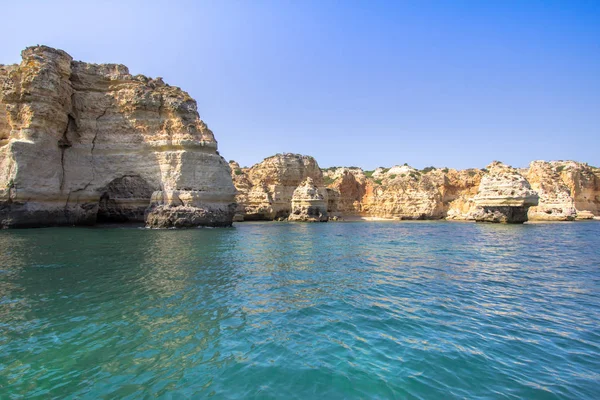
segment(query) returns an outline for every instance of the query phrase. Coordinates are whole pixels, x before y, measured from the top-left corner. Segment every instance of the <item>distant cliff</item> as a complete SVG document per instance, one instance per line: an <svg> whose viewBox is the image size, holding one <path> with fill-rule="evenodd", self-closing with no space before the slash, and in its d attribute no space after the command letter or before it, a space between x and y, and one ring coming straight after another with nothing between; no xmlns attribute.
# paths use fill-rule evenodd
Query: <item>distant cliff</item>
<svg viewBox="0 0 600 400"><path fill-rule="evenodd" d="M232 183L229 166L219 154L213 134L199 117L195 101L181 89L165 84L161 78L153 79L140 75L131 75L125 66L117 64L92 64L75 61L65 52L44 46L25 48L20 65L0 66L0 227L14 227L93 224L98 221L145 221L151 227L211 225L216 226L230 225L233 217L235 188Z"/></svg>
<svg viewBox="0 0 600 400"><path fill-rule="evenodd" d="M432 167L420 170L404 165L367 171L354 167L344 167L316 170L316 160L308 156L287 154L273 156L249 168L240 168L237 163L231 162L233 178L238 192L238 219L263 219L268 220L286 218L291 214L292 194L306 176L310 176L322 193L330 217L367 217L410 220L437 219L519 223L528 220L566 221L580 219L600 218L600 170L586 164L569 161L534 161L528 168L519 170L498 162L492 163L483 169L458 170Z"/></svg>
<svg viewBox="0 0 600 400"><path fill-rule="evenodd" d="M326 212L326 189L323 182L323 174L316 161L313 157L288 153L284 154L277 154L267 158L250 168L243 169L234 161L230 162L233 181L238 191L236 198L237 203L236 220L271 220L288 218L293 212L293 201L296 189L307 184L306 179L310 179L309 185L315 187L315 201L320 196ZM295 196L298 200L302 193L298 191ZM308 196L305 189L304 197Z"/></svg>

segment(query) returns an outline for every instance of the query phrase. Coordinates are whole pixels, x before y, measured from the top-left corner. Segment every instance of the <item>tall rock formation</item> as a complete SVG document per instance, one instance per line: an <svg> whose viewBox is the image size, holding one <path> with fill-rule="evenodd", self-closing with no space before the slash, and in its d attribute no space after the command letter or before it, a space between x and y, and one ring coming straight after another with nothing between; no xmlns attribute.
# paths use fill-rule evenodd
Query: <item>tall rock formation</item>
<svg viewBox="0 0 600 400"><path fill-rule="evenodd" d="M117 64L92 64L75 61L65 52L44 46L35 46L22 51L22 64L0 67L0 217L1 227L93 224L99 219L105 221L143 220L145 215L149 226L160 227L205 225L230 226L233 217L235 189L231 179L229 166L217 152L217 144L212 133L198 116L196 103L186 92L164 83L161 78L153 79L140 75L131 75L125 66Z"/></svg>
<svg viewBox="0 0 600 400"><path fill-rule="evenodd" d="M527 215L529 207L538 205L539 197L537 193L531 189L530 185L527 181L516 169L499 162L494 162L486 168L488 172L482 178L477 195L473 199L476 207L472 215L473 219L480 222L522 223L527 221Z"/></svg>
<svg viewBox="0 0 600 400"><path fill-rule="evenodd" d="M310 178L327 205L327 194L323 182L323 175L315 159L309 156L286 153L269 157L250 168L242 169L234 162L229 162L232 167L232 177L238 191L237 198L237 219L252 220L271 220L288 218L292 212L292 200L296 189L304 183L306 179Z"/></svg>
<svg viewBox="0 0 600 400"><path fill-rule="evenodd" d="M310 176L326 202L326 210L330 217L369 217L404 220L434 219L519 223L527 221L549 221L600 218L600 169L572 161L535 161L527 168L519 170L498 162L491 163L487 168L459 170L429 167L420 171L405 164L366 172L356 167L336 167L324 169L321 177L316 162L310 157L287 154L270 157L250 168L240 168L237 163L231 162L233 180L238 191L238 220L287 218L292 213L294 192L306 177Z"/></svg>
<svg viewBox="0 0 600 400"><path fill-rule="evenodd" d="M567 221L574 220L578 214L569 188L562 179L558 171L555 163L540 161L532 161L525 175L533 190L537 192L539 196L539 204L530 208L528 212L528 219L534 221L554 220L559 221Z"/></svg>
<svg viewBox="0 0 600 400"><path fill-rule="evenodd" d="M328 169L324 171L324 179L329 183L328 188L328 199L329 197L328 211L337 215L356 216L363 214L363 200L367 193L371 193L373 188L372 182L368 180L362 169L358 168L341 168Z"/></svg>
<svg viewBox="0 0 600 400"><path fill-rule="evenodd" d="M569 190L574 202L574 205L577 211L577 219L590 219L594 217L600 217L600 169L592 167L586 164L573 161L556 161L551 163Z"/></svg>
<svg viewBox="0 0 600 400"><path fill-rule="evenodd" d="M311 177L307 177L293 192L291 207L292 209L291 213L288 218L289 221L318 222L324 222L328 220L327 205L327 201L323 193L323 190L318 188L314 183Z"/></svg>
<svg viewBox="0 0 600 400"><path fill-rule="evenodd" d="M438 169L431 167L421 171L406 165L386 169L380 168L367 174L358 168L339 168L326 171L325 177L330 180L329 189L337 193L338 200L337 209L343 215L397 219L440 219L452 214L457 218L470 207L464 205L477 191L482 174L481 170L470 170L460 171L444 169Z"/></svg>

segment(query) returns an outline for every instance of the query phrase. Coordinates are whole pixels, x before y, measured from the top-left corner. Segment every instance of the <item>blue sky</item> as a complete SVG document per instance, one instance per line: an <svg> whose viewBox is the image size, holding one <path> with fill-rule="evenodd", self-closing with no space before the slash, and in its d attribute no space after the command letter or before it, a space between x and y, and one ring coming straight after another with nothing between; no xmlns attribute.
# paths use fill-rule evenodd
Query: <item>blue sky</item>
<svg viewBox="0 0 600 400"><path fill-rule="evenodd" d="M535 159L573 159L600 166L600 1L330 1L214 1L111 1L84 2L70 1L14 1L3 5L3 20L0 26L0 63L18 63L21 49L34 44L45 44L65 50L79 61L125 63L132 73L163 77L170 84L182 87L197 100L200 115L214 132L223 156L249 166L279 151L313 155L322 167L353 164L367 169L406 163L419 168L431 165L459 168L483 167L495 159L520 167Z"/></svg>

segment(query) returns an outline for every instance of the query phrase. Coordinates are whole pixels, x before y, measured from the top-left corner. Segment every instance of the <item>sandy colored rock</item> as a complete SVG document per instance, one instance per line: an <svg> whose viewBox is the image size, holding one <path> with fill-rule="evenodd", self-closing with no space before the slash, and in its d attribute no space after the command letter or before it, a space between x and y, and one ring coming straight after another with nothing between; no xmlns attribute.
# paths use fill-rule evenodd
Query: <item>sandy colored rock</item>
<svg viewBox="0 0 600 400"><path fill-rule="evenodd" d="M363 199L368 191L372 187L372 183L367 179L362 169L356 168L345 168L341 168L329 169L324 172L324 179L329 182L328 189L329 197L330 201L328 206L330 211L338 213L342 215L351 216L361 215L363 211L362 207L363 203Z"/></svg>
<svg viewBox="0 0 600 400"><path fill-rule="evenodd" d="M591 214L594 216L600 216L600 169L592 167L587 164L573 161L554 161L552 164L566 186L568 187L576 209L578 219L586 218Z"/></svg>
<svg viewBox="0 0 600 400"><path fill-rule="evenodd" d="M442 219L517 223L529 220L544 221L590 219L597 215L599 201L598 192L598 170L585 164L573 162L554 161L550 162L535 161L527 168L517 169L495 161L485 169L470 169L462 170L428 167L420 171L406 164L366 172L356 167L334 167L323 170L323 181L326 185L327 211L330 217L341 217L375 219ZM251 168L241 168L235 163L231 164L235 184L238 189L239 215L248 219L267 219L286 218L287 211L277 216L273 206L273 179L269 180L267 176L276 176L276 183L288 182L288 190L296 184L301 168L275 168L274 165L283 165L293 159L293 155L278 155L273 159L269 158ZM576 201L571 192L577 193L580 207L586 207L592 210L574 208ZM255 180L250 179L251 169ZM310 163L312 173L317 174Z"/></svg>
<svg viewBox="0 0 600 400"><path fill-rule="evenodd" d="M471 218L479 222L483 222L522 223L527 221L527 214L529 207L538 205L539 197L537 193L532 190L529 183L516 169L496 161L487 166L487 172L482 179L477 194L473 199L476 208L471 214Z"/></svg>
<svg viewBox="0 0 600 400"><path fill-rule="evenodd" d="M441 219L452 213L459 219L457 210L462 212L464 208L468 211L470 207L464 207L460 202L465 202L476 193L482 173L478 170L469 170L461 171L431 168L420 171L407 165L386 168L380 168L367 174L360 169L354 168L339 168L327 171L325 175L330 181L328 188L338 193L338 208L342 216L357 216L375 218L402 219Z"/></svg>
<svg viewBox="0 0 600 400"><path fill-rule="evenodd" d="M240 169L238 164L232 161L232 177L238 193L236 197L238 205L236 214L242 216L244 220L272 220L288 218L292 211L292 199L295 191L307 178L311 178L312 182L318 189L321 195L327 202L327 195L323 180L323 175L316 161L313 157L288 153L274 155L247 169Z"/></svg>
<svg viewBox="0 0 600 400"><path fill-rule="evenodd" d="M542 161L532 161L526 173L526 179L530 184L532 189L538 193L539 197L539 205L530 207L528 213L528 219L534 221L552 220L561 221L565 221L574 220L578 214L571 196L569 187L566 186L557 170L557 166L555 163Z"/></svg>
<svg viewBox="0 0 600 400"><path fill-rule="evenodd" d="M190 221L200 221L198 213L225 225L231 224L235 189L231 180L229 166L217 152L217 144L212 133L198 116L196 102L183 90L166 84L159 78L153 79L140 75L132 76L125 66L117 64L92 64L75 61L65 52L44 46L35 46L22 51L22 64L0 68L0 184L0 223L3 227L94 224L98 218L108 221L141 220L144 214L156 219L173 220L165 217L173 206L178 220L185 219L184 214L189 211ZM151 196L154 200L151 209L147 209Z"/></svg>
<svg viewBox="0 0 600 400"><path fill-rule="evenodd" d="M288 218L289 221L318 222L325 222L328 220L327 205L327 201L323 195L323 190L318 188L310 177L308 177L293 191L292 204L292 211Z"/></svg>

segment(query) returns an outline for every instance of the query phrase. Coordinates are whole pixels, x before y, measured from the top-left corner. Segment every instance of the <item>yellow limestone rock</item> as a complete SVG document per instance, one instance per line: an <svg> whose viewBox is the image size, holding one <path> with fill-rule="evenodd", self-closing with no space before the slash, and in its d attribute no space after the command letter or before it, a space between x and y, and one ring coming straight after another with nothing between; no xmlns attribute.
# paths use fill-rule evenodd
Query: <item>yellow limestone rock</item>
<svg viewBox="0 0 600 400"><path fill-rule="evenodd" d="M539 195L539 205L530 207L528 213L528 219L534 221L554 220L559 221L566 221L573 220L578 216L570 190L566 185L561 178L554 163L542 161L532 161L526 173L526 177L531 186Z"/></svg>
<svg viewBox="0 0 600 400"><path fill-rule="evenodd" d="M515 169L500 162L494 162L486 168L488 171L482 178L477 195L473 199L476 207L470 217L479 222L523 223L527 221L527 214L529 207L538 205L539 197L537 193L531 189L529 182Z"/></svg>
<svg viewBox="0 0 600 400"><path fill-rule="evenodd" d="M328 220L327 205L327 201L323 194L323 190L318 188L310 177L307 177L294 191L292 198L292 211L288 219L290 221L319 222L325 222Z"/></svg>
<svg viewBox="0 0 600 400"><path fill-rule="evenodd" d="M292 199L295 191L309 177L327 202L327 192L323 184L323 175L314 157L288 153L285 154L277 154L264 160L250 168L242 169L234 162L230 162L232 169L232 175L237 191L236 199L238 204L236 212L236 220L271 220L288 218L292 211Z"/></svg>
<svg viewBox="0 0 600 400"><path fill-rule="evenodd" d="M325 176L330 180L329 189L337 194L337 209L342 216L350 215L396 219L439 219L451 215L456 219L466 219L464 215L472 206L467 200L476 193L482 173L480 170L469 170L461 171L431 168L420 171L407 165L393 167L389 169L379 168L367 176L360 168L339 168L325 172ZM334 210L335 206L330 204L329 208Z"/></svg>
<svg viewBox="0 0 600 400"><path fill-rule="evenodd" d="M131 75L125 66L117 64L92 64L75 61L65 52L44 46L35 46L23 50L21 65L0 66L0 223L3 227L92 224L98 221L146 221L151 227L192 226L200 225L229 226L233 218L235 189L231 179L229 166L217 152L217 144L212 133L198 115L196 103L186 92L164 83L161 78L153 79L140 75Z"/></svg>
<svg viewBox="0 0 600 400"><path fill-rule="evenodd" d="M574 202L575 209L577 210L577 219L590 219L596 217L600 217L600 169L592 167L587 164L573 161L555 161L551 164L559 174L563 182L569 189Z"/></svg>

